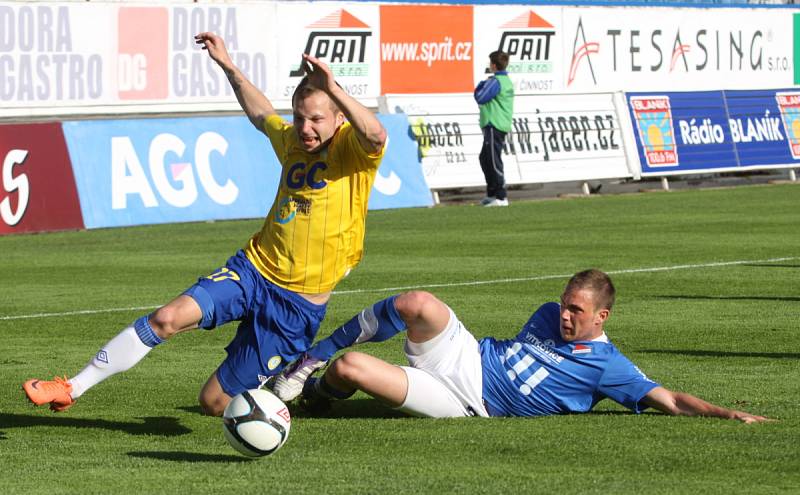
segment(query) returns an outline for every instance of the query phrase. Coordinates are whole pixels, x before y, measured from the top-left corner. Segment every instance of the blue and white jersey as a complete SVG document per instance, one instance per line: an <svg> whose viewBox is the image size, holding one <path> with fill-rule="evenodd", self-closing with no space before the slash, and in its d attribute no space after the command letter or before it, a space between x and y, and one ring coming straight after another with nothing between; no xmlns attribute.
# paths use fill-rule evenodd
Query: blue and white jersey
<svg viewBox="0 0 800 495"><path fill-rule="evenodd" d="M587 412L602 399L609 398L638 413L647 407L639 402L651 390L659 385L647 377L611 343L605 340L565 342L560 335L560 306L556 303L546 303L537 310L514 339L498 341L488 336L480 341L483 371L483 397L491 416L533 416Z"/></svg>

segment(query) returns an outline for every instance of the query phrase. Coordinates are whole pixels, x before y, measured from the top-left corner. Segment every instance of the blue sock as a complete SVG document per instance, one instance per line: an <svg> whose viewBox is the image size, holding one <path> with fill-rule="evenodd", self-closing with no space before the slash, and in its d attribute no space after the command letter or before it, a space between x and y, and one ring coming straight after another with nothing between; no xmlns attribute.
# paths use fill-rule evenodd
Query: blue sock
<svg viewBox="0 0 800 495"><path fill-rule="evenodd" d="M134 322L134 328L137 335L144 344L152 348L164 341L156 335L149 323L149 315L141 317Z"/></svg>
<svg viewBox="0 0 800 495"><path fill-rule="evenodd" d="M357 343L368 342L381 342L386 340L407 328L395 307L394 302L396 295L383 300L364 310L349 321L337 329L328 337L322 340L312 347L308 352L312 356L321 360L328 360L340 350Z"/></svg>
<svg viewBox="0 0 800 495"><path fill-rule="evenodd" d="M327 399L344 400L354 395L356 390L346 391L341 391L332 387L327 382L325 375L318 378L312 376L304 385L302 394L307 398L320 398Z"/></svg>

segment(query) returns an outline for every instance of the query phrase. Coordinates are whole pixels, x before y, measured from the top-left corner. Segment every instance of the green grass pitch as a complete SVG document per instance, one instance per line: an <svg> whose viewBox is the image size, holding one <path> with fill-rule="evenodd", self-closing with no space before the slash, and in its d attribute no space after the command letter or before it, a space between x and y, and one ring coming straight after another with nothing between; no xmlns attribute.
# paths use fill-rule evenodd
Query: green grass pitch
<svg viewBox="0 0 800 495"><path fill-rule="evenodd" d="M718 419L669 417L655 412L636 416L605 400L592 414L541 418L428 420L403 417L364 395L339 403L325 418L311 418L296 410L288 443L274 456L252 460L238 455L224 442L220 420L199 415L196 399L200 387L220 362L236 327L189 332L156 349L138 366L95 387L65 414L29 406L19 386L26 378L76 373L101 345L140 315L165 302L223 263L260 225L260 220L172 225L0 237L0 491L5 494L214 493L420 494L426 493L799 493L800 479L800 186L789 184L718 190L686 191L524 202L497 209L463 206L370 212L364 261L336 290L320 335L326 335L365 306L403 288L426 287L452 306L475 336L512 337L539 303L557 299L569 274L593 266L612 273L619 297L606 330L614 342L648 375L668 387L693 393L712 402L780 419L772 424L748 425ZM358 349L403 364L402 338Z"/></svg>

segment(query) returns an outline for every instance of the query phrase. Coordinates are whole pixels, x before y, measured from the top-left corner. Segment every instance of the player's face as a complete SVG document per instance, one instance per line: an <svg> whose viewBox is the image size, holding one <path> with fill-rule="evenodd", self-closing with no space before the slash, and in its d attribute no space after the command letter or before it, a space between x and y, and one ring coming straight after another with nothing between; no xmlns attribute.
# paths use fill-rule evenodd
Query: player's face
<svg viewBox="0 0 800 495"><path fill-rule="evenodd" d="M328 95L321 91L316 91L294 101L294 126L301 145L306 152L315 153L325 149L338 128L344 121L344 115L334 107Z"/></svg>
<svg viewBox="0 0 800 495"><path fill-rule="evenodd" d="M564 293L561 298L560 319L560 329L562 337L567 342L591 340L603 334L603 324L610 312L606 309L596 310L593 291L585 288Z"/></svg>

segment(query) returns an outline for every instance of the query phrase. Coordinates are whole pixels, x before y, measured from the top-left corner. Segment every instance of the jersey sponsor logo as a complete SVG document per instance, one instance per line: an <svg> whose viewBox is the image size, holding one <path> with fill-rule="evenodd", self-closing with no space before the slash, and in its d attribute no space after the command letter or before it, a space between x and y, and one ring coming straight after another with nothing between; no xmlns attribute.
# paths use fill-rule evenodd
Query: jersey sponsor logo
<svg viewBox="0 0 800 495"><path fill-rule="evenodd" d="M545 367L540 365L535 371L531 372L531 368L538 364L535 358L532 354L525 352L531 350L536 354L536 347L529 345L516 342L506 351L505 356L501 356L501 360L506 366L506 374L509 380L513 382L523 382L518 384L518 389L521 394L525 396L530 395L537 386L551 374Z"/></svg>
<svg viewBox="0 0 800 495"><path fill-rule="evenodd" d="M577 354L588 354L592 352L592 348L586 345L582 344L575 344L571 353L574 355Z"/></svg>
<svg viewBox="0 0 800 495"><path fill-rule="evenodd" d="M323 179L318 179L317 174L325 171L328 167L326 163L322 162L316 162L310 165L299 161L288 168L285 179L285 183L288 188L296 190L302 188L306 185L313 189L321 189L327 186L327 182Z"/></svg>
<svg viewBox="0 0 800 495"><path fill-rule="evenodd" d="M532 333L526 332L523 339L526 341L525 347L538 356L555 364L559 364L563 361L564 357L555 352L552 348L547 345Z"/></svg>
<svg viewBox="0 0 800 495"><path fill-rule="evenodd" d="M112 210L127 209L129 196L138 196L146 208L159 207L159 202L156 192L161 200L172 206L182 208L188 207L195 203L199 196L198 183L214 203L221 205L229 205L238 199L239 187L229 178L223 183L218 182L211 165L213 155L225 156L229 145L224 137L214 132L203 132L194 143L194 163L181 160L187 147L185 142L175 134L163 133L156 136L150 142L147 162L149 178L135 150L130 137L122 136L111 137L111 162ZM178 160L168 162L168 157L178 156Z"/></svg>
<svg viewBox="0 0 800 495"><path fill-rule="evenodd" d="M294 219L296 212L296 207L295 203L291 197L286 197L281 200L278 207L275 212L275 221L280 224L285 224Z"/></svg>
<svg viewBox="0 0 800 495"><path fill-rule="evenodd" d="M793 159L800 159L800 93L794 92L785 92L783 93L776 93L776 98L780 111L784 129Z"/></svg>
<svg viewBox="0 0 800 495"><path fill-rule="evenodd" d="M644 97L630 97L630 103L634 116L635 123L643 150L645 159L649 167L674 167L679 165L677 148L674 134L670 101L668 96L648 96Z"/></svg>
<svg viewBox="0 0 800 495"><path fill-rule="evenodd" d="M290 196L282 199L279 203L279 206L276 210L274 217L275 221L280 224L285 224L291 221L298 215L310 216L311 212L311 200L304 198Z"/></svg>
<svg viewBox="0 0 800 495"><path fill-rule="evenodd" d="M342 8L306 27L312 29L307 40L304 52L327 62L335 77L349 76L366 77L369 72L369 66L366 61L367 38L372 35L372 30L367 24ZM306 74L301 66L291 69L290 77L301 77Z"/></svg>
<svg viewBox="0 0 800 495"><path fill-rule="evenodd" d="M550 58L551 48L555 34L555 28L547 21L532 11L527 11L500 27L506 30L501 35L498 49L507 53L511 59L507 69L510 73L552 73L552 62Z"/></svg>
<svg viewBox="0 0 800 495"><path fill-rule="evenodd" d="M281 364L282 360L281 356L275 355L277 356L273 356L267 361L267 366L269 370L273 370L275 369Z"/></svg>
<svg viewBox="0 0 800 495"><path fill-rule="evenodd" d="M0 201L0 217L5 224L12 227L16 225L21 221L27 210L30 198L30 182L26 173L20 173L14 176L14 167L25 165L24 164L29 155L29 151L21 149L12 149L6 155L3 161L1 178L3 189L8 195ZM17 193L16 208L12 206L11 193Z"/></svg>

